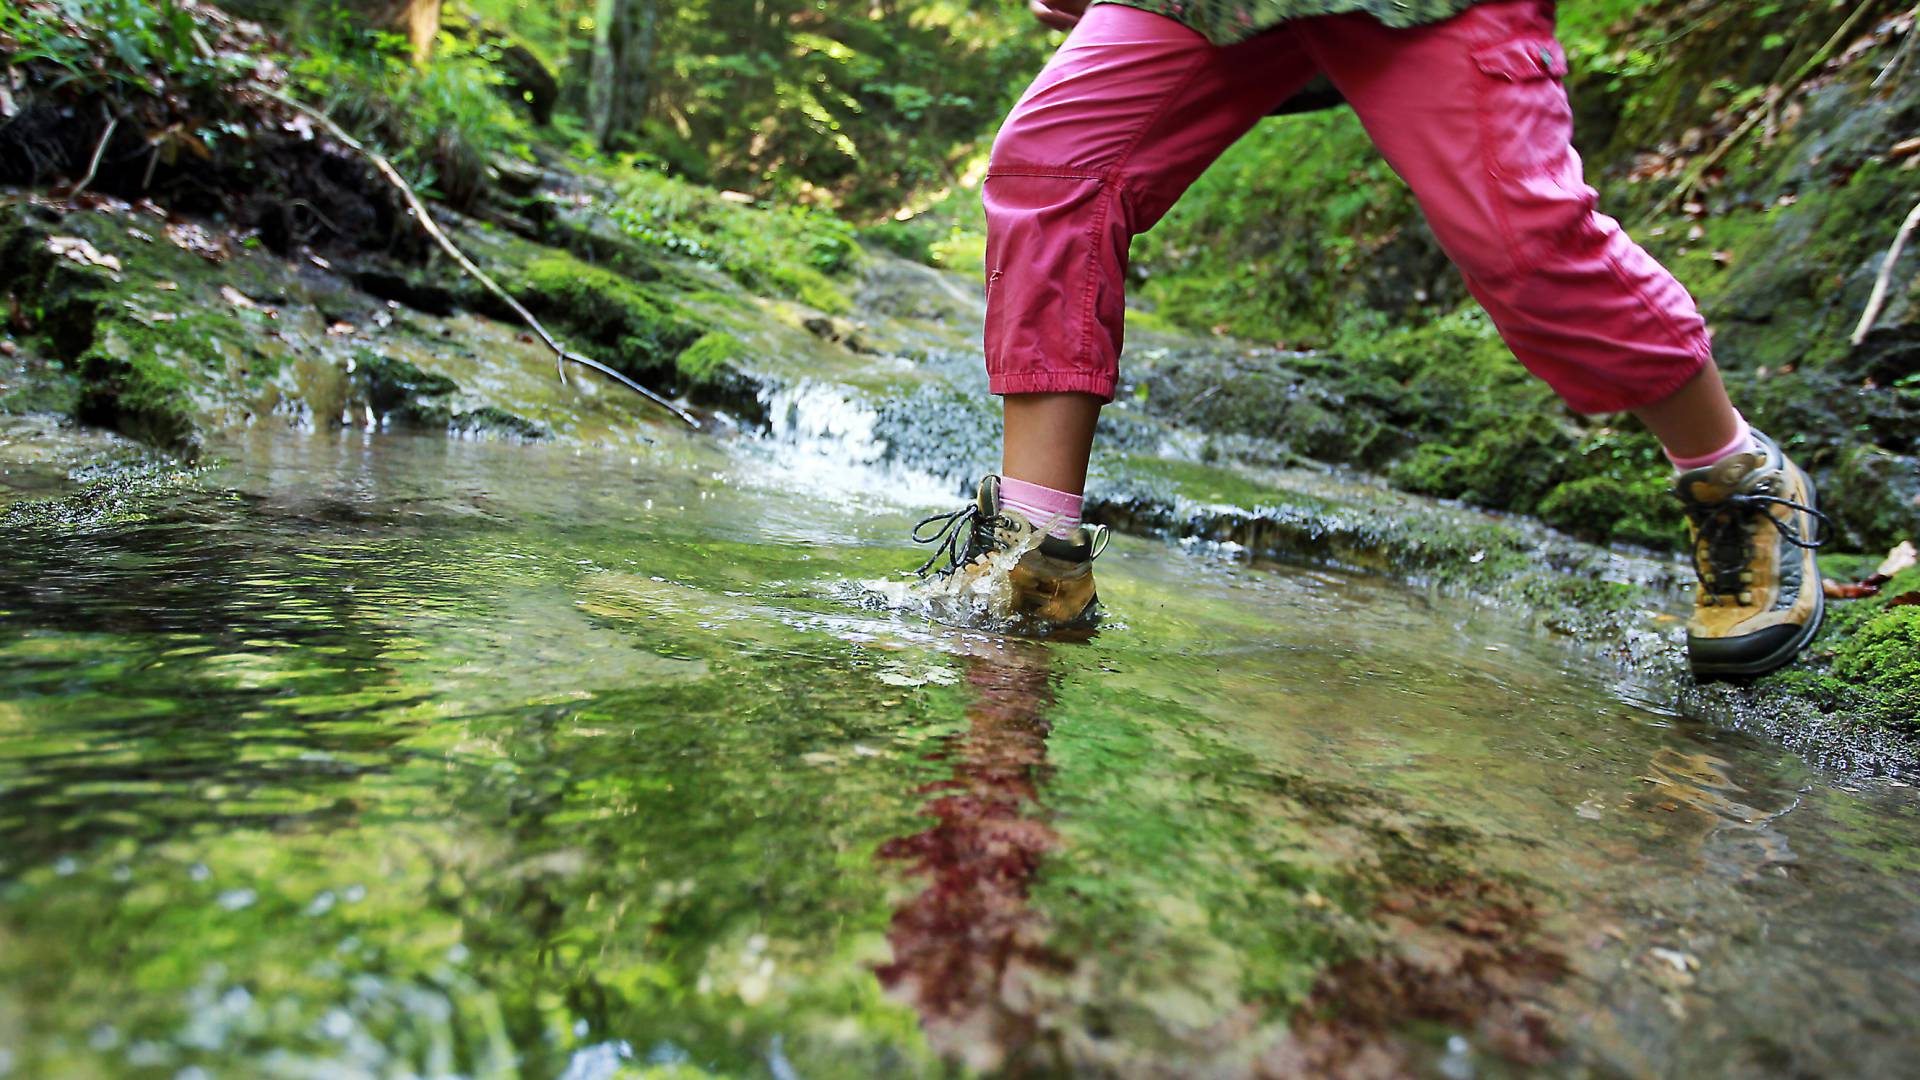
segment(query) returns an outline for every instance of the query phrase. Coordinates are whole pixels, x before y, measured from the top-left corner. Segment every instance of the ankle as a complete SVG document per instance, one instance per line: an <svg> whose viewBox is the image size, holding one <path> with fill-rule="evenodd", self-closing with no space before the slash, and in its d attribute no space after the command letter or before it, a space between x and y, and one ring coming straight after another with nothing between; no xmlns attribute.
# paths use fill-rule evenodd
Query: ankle
<svg viewBox="0 0 1920 1080"><path fill-rule="evenodd" d="M1663 447L1663 451L1677 470L1686 471L1710 466L1731 455L1748 451L1755 447L1752 430L1745 418L1736 412L1738 427L1735 437L1724 445L1706 454L1697 456L1680 456Z"/></svg>
<svg viewBox="0 0 1920 1080"><path fill-rule="evenodd" d="M1001 508L1018 514L1038 529L1043 529L1051 536L1062 539L1070 539L1081 524L1084 500L1082 495L1058 490L1003 475L1000 487Z"/></svg>

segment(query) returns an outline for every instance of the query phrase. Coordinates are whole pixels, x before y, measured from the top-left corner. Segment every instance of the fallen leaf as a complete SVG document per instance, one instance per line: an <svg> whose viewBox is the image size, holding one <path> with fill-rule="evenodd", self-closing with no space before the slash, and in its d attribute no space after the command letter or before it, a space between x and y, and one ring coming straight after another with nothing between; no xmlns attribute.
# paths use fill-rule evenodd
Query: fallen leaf
<svg viewBox="0 0 1920 1080"><path fill-rule="evenodd" d="M1920 606L1920 591L1915 591L1897 596L1888 601L1886 606L1890 607L1913 606Z"/></svg>
<svg viewBox="0 0 1920 1080"><path fill-rule="evenodd" d="M1904 541L1891 550L1886 559L1876 570L1876 575L1889 579L1898 574L1920 563L1920 554L1912 541Z"/></svg>
<svg viewBox="0 0 1920 1080"><path fill-rule="evenodd" d="M1897 160L1920 153L1920 136L1900 141L1888 150L1888 157L1893 160Z"/></svg>
<svg viewBox="0 0 1920 1080"><path fill-rule="evenodd" d="M203 227L193 223L169 223L166 228L166 234L170 242L182 249L199 255L213 262L222 262L231 256L231 251L224 239L216 237Z"/></svg>
<svg viewBox="0 0 1920 1080"><path fill-rule="evenodd" d="M356 328L351 324L344 322L335 322L326 329L329 336L347 336L353 334Z"/></svg>
<svg viewBox="0 0 1920 1080"><path fill-rule="evenodd" d="M177 282L169 280L155 283L155 288L161 291L173 292L179 289Z"/></svg>
<svg viewBox="0 0 1920 1080"><path fill-rule="evenodd" d="M83 237L49 237L47 246L51 252L81 265L99 266L117 272L123 268L119 259L112 255L102 253Z"/></svg>
<svg viewBox="0 0 1920 1080"><path fill-rule="evenodd" d="M1828 599L1843 600L1853 600L1869 598L1877 595L1880 587L1870 584L1848 584L1829 579L1823 579L1823 593Z"/></svg>
<svg viewBox="0 0 1920 1080"><path fill-rule="evenodd" d="M220 291L223 299L233 306L245 310L258 310L258 305L252 299L230 286L223 286Z"/></svg>

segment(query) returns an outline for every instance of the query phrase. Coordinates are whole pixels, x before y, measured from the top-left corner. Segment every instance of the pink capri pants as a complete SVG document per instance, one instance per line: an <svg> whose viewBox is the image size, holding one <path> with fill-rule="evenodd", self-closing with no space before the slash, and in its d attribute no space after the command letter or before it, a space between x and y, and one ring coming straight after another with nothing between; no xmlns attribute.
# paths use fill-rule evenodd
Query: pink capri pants
<svg viewBox="0 0 1920 1080"><path fill-rule="evenodd" d="M1391 166L1409 184L1437 238L1518 359L1581 413L1634 409L1671 395L1711 358L1707 329L1686 289L1596 208L1575 149L1552 0L1483 3L1444 23L1394 30L1363 14L1305 18L1235 46L1217 47L1173 19L1110 3L1092 8L1015 107L995 141L984 190L989 235L985 354L993 393L1082 392L1113 399L1123 335L1125 267L1131 238L1151 228L1213 160L1258 121L1323 71L1344 95Z"/></svg>

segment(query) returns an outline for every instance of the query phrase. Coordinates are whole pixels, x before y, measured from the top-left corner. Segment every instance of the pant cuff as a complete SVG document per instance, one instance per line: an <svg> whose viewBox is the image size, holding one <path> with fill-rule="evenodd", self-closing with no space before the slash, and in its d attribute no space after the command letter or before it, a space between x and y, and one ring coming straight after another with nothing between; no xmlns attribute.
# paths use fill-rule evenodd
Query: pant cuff
<svg viewBox="0 0 1920 1080"><path fill-rule="evenodd" d="M1690 362L1672 372L1658 382L1604 395L1579 395L1578 399L1567 397L1567 403L1576 413L1591 416L1628 412L1662 401L1678 391L1700 373L1711 361L1711 352L1701 348Z"/></svg>
<svg viewBox="0 0 1920 1080"><path fill-rule="evenodd" d="M1075 392L1096 395L1104 404L1114 401L1117 382L1115 377L1086 372L1030 372L1019 373L989 374L990 391L996 395Z"/></svg>

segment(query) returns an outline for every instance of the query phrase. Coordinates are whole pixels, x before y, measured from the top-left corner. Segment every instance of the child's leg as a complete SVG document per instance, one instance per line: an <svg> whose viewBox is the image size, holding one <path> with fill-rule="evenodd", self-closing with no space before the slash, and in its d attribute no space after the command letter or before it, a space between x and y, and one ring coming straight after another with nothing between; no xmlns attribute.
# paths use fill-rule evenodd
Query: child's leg
<svg viewBox="0 0 1920 1080"><path fill-rule="evenodd" d="M1571 145L1571 113L1562 83L1565 57L1554 37L1552 0L1479 4L1451 21L1399 32L1364 17L1332 17L1299 23L1301 42L1351 103L1372 137L1413 189L1437 236L1518 358L1582 413L1631 410L1656 433L1681 472L1673 486L1690 522L1699 588L1687 633L1690 663L1700 675L1756 675L1789 662L1819 629L1824 604L1813 548L1819 545L1814 485L1771 441L1748 430L1721 387L1704 322L1684 288L1595 207L1597 193L1584 182L1580 158Z"/></svg>
<svg viewBox="0 0 1920 1080"><path fill-rule="evenodd" d="M1075 495L1082 490L1097 412L1114 395L1122 336L1124 273L1130 239L1153 225L1198 175L1257 120L1304 85L1314 73L1291 32L1274 33L1230 49L1218 49L1176 21L1123 6L1101 5L1092 8L1011 113L996 140L984 189L988 228L988 307L984 346L992 391L1006 397L1005 471L1009 479Z"/></svg>
<svg viewBox="0 0 1920 1080"><path fill-rule="evenodd" d="M1704 321L1684 288L1607 217L1596 212L1597 193L1584 182L1581 161L1571 144L1572 116L1562 81L1565 55L1555 39L1551 0L1480 4L1453 20L1409 30L1393 30L1360 15L1317 19L1301 23L1303 44L1345 95L1388 160L1410 184L1437 236L1517 357L1581 413L1635 411L1676 458L1697 458L1733 443L1744 425L1720 385Z"/></svg>

